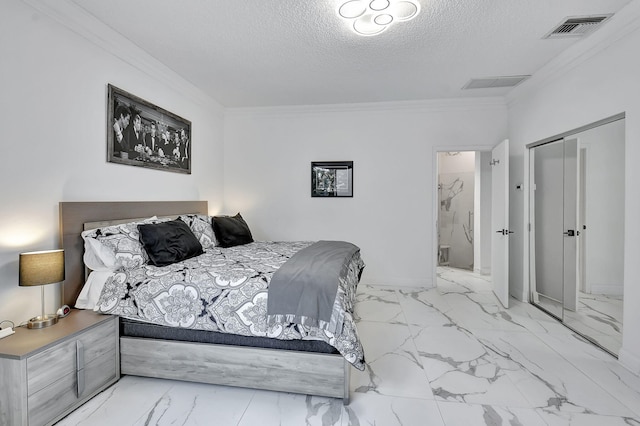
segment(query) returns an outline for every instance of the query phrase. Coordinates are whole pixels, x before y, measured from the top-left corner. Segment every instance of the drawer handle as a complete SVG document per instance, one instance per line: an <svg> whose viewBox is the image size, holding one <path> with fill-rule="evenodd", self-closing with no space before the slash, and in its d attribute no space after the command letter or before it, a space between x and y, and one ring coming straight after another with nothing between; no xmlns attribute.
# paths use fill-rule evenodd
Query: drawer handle
<svg viewBox="0 0 640 426"><path fill-rule="evenodd" d="M77 397L80 397L84 391L85 387L84 367L85 363L84 356L84 347L82 342L78 340L76 343L76 351L77 369L76 374L77 372Z"/></svg>

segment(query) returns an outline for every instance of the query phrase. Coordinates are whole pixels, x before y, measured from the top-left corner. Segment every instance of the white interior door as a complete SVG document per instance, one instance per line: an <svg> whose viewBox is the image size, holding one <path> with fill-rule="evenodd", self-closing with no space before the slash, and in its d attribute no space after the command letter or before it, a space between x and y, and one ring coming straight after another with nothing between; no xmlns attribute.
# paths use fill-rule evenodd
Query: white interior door
<svg viewBox="0 0 640 426"><path fill-rule="evenodd" d="M508 192L509 186L509 143L507 139L492 148L492 207L491 212L492 236L492 243L491 270L494 293L505 308L509 308L509 233L509 196Z"/></svg>

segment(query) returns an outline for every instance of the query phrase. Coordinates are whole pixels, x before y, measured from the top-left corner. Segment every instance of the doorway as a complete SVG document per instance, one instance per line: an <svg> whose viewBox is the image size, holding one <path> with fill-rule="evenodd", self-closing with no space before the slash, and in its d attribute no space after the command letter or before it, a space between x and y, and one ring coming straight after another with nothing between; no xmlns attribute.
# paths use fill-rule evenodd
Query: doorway
<svg viewBox="0 0 640 426"><path fill-rule="evenodd" d="M486 276L491 272L491 241L490 237L491 217L491 151L438 151L436 169L437 194L436 239L437 255L436 266L474 272Z"/></svg>
<svg viewBox="0 0 640 426"><path fill-rule="evenodd" d="M529 170L529 222L530 226L529 241L530 300L534 304L589 340L616 356L622 344L622 320L624 233L624 115L619 115L541 142L528 146Z"/></svg>
<svg viewBox="0 0 640 426"><path fill-rule="evenodd" d="M476 152L472 151L450 151L438 153L438 230L437 234L438 242L438 266L447 266L453 268L474 271L475 216L475 196L476 166L475 162Z"/></svg>
<svg viewBox="0 0 640 426"><path fill-rule="evenodd" d="M493 292L504 308L509 308L509 285L508 278L509 256L509 236L512 232L509 228L509 141L505 139L493 146L477 146L455 150L450 147L442 149L434 148L434 178L435 186L433 194L434 218L434 236L433 241L434 253L433 282L437 285L439 268L451 268L451 246L448 253L443 253L443 246L447 245L445 240L440 238L444 232L439 225L441 218L441 211L446 210L450 199L452 203L460 192L460 183L453 184L459 176L449 176L449 182L445 181L439 170L445 166L440 164L440 158L457 157L462 152L473 152L474 168L468 166L458 170L467 173L473 169L473 195L474 203L472 212L462 210L462 214L456 214L457 220L451 219L452 224L473 248L472 271L488 276ZM438 266L440 261L448 262L450 265ZM469 184L462 184L462 191L469 187ZM467 219L465 223L460 221L461 216ZM463 271L470 268L469 261ZM473 228L469 229L472 222Z"/></svg>

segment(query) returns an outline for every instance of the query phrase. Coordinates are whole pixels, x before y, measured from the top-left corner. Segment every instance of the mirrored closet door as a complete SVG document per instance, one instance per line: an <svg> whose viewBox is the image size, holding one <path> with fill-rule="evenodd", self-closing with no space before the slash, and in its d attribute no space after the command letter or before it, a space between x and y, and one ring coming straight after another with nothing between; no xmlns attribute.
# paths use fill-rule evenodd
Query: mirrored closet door
<svg viewBox="0 0 640 426"><path fill-rule="evenodd" d="M624 233L624 117L620 115L559 137L529 146L530 194L530 278L532 303L557 318L572 329L616 356L622 344L622 320Z"/></svg>

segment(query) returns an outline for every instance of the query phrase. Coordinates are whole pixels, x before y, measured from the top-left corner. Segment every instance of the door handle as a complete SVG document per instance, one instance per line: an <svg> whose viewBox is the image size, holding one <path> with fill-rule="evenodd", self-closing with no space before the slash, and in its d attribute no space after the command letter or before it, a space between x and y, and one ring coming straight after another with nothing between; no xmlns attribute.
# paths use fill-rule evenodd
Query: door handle
<svg viewBox="0 0 640 426"><path fill-rule="evenodd" d="M575 232L575 230L570 229L565 232L562 234L572 237L576 235Z"/></svg>
<svg viewBox="0 0 640 426"><path fill-rule="evenodd" d="M514 233L514 231L512 231L505 229L500 230L496 231L496 233L499 233L503 235L506 235Z"/></svg>

